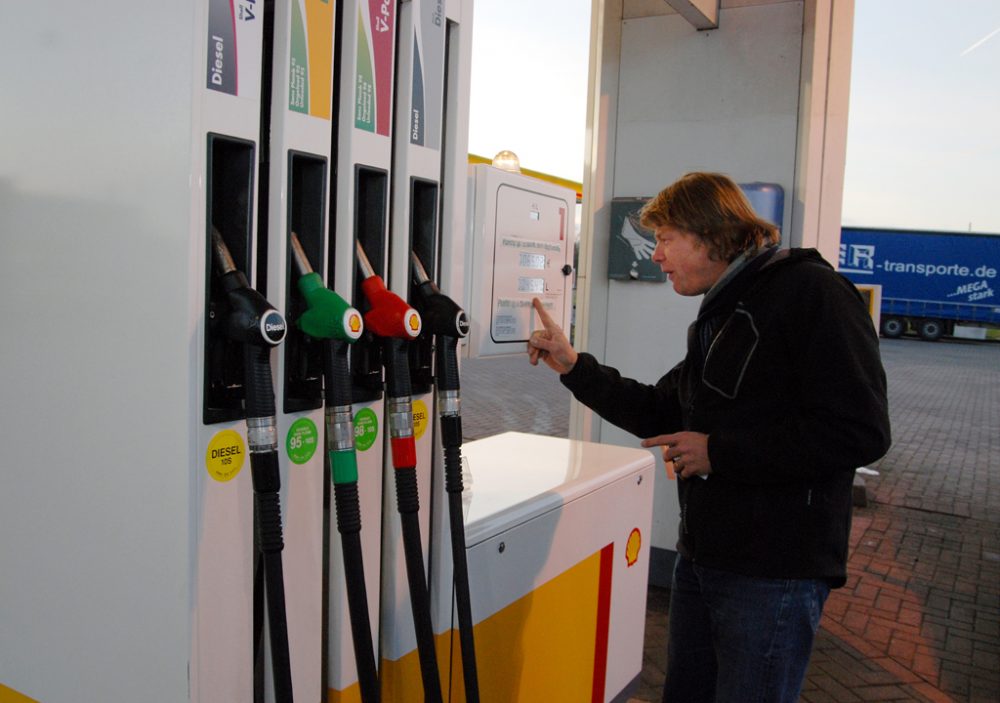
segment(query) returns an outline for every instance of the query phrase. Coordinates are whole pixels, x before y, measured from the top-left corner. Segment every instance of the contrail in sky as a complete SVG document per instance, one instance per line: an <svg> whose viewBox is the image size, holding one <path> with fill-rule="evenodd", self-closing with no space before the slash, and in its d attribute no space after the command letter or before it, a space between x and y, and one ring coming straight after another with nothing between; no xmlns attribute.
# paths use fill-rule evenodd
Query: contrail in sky
<svg viewBox="0 0 1000 703"><path fill-rule="evenodd" d="M1000 27L998 27L981 39L963 51L959 56L963 56L971 52L989 40L994 36L1000 32Z"/></svg>

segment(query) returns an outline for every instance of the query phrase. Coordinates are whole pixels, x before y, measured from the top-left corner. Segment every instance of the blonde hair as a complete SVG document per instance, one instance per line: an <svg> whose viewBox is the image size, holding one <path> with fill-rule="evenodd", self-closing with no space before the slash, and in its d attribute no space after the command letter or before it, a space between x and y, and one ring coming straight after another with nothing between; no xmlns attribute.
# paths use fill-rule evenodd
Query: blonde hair
<svg viewBox="0 0 1000 703"><path fill-rule="evenodd" d="M693 234L707 247L712 260L731 262L742 253L781 242L777 227L757 216L743 192L728 176L716 173L695 172L687 174L663 190L644 206L640 214L642 225L651 229L667 226Z"/></svg>

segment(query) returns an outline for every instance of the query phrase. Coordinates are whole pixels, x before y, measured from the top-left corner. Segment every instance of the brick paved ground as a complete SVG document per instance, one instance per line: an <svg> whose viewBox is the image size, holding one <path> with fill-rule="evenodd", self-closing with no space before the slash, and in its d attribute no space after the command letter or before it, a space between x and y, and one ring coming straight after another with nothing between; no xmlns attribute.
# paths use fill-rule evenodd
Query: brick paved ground
<svg viewBox="0 0 1000 703"><path fill-rule="evenodd" d="M889 380L894 442L886 457L870 467L880 474L866 479L870 505L855 510L848 584L830 596L801 700L806 703L869 701L963 701L993 703L1000 701L1000 344L882 340L882 352ZM466 438L488 436L504 429L560 436L567 435L569 397L552 372L528 367L525 358L468 361L463 371L463 420ZM646 655L640 685L631 702L658 701L663 678L665 622L670 592L651 587L647 606Z"/></svg>

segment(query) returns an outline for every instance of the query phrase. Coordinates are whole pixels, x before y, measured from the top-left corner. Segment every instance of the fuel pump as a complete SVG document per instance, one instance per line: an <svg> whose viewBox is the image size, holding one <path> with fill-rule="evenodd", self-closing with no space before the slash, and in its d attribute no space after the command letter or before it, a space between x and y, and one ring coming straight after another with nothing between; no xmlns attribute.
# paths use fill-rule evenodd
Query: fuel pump
<svg viewBox="0 0 1000 703"><path fill-rule="evenodd" d="M417 304L425 323L424 334L436 337L435 356L435 378L444 462L445 484L448 500L453 566L453 577L458 615L461 650L466 699L470 703L479 703L479 692L466 549L462 496L463 492L462 461L461 453L462 433L460 406L460 383L457 348L459 339L468 336L469 320L464 310L451 299L443 294L435 283L431 280L418 256L414 252L411 256L417 293Z"/></svg>
<svg viewBox="0 0 1000 703"><path fill-rule="evenodd" d="M293 687L299 700L318 701L324 697L325 670L323 652L327 642L324 618L327 602L325 559L328 553L326 535L331 490L322 447L324 402L323 379L325 341L303 331L300 316L309 311L310 303L300 291L293 253L293 237L315 267L317 278L324 277L328 237L330 162L332 147L334 59L336 48L333 4L325 0L255 1L256 8L245 2L236 4L258 12L265 24L264 56L265 76L261 115L257 277L253 282L286 317L288 332L279 354L275 354L274 375L278 439L284 450L279 455L284 544L283 557ZM258 688L269 689L267 681Z"/></svg>
<svg viewBox="0 0 1000 703"><path fill-rule="evenodd" d="M275 700L279 703L289 703L293 701L281 553L283 548L275 403L272 382L270 356L271 349L283 341L286 331L285 318L256 291L250 287L245 275L237 269L221 234L213 228L212 239L213 260L231 309L225 322L226 333L230 339L243 346L246 424L254 492L256 541L263 567L271 650Z"/></svg>
<svg viewBox="0 0 1000 703"><path fill-rule="evenodd" d="M294 265L298 273L298 288L309 306L297 321L300 329L315 339L328 340L324 348L327 455L336 506L337 527L340 534L353 643L363 703L378 703L379 690L366 588L361 537L361 511L358 490L358 467L354 444L351 397L351 382L348 360L350 345L361 337L363 330L361 314L336 293L325 287L319 274L315 273L294 231L291 240Z"/></svg>
<svg viewBox="0 0 1000 703"><path fill-rule="evenodd" d="M365 314L365 325L383 344L387 405L386 411L392 462L396 484L397 507L400 518L408 583L425 700L429 703L441 703L442 697L430 610L430 600L425 572L419 522L419 500L416 469L416 457L407 344L420 336L421 318L417 311L385 287L382 278L375 273L360 242L357 246L358 265L364 278L361 286L370 308Z"/></svg>
<svg viewBox="0 0 1000 703"><path fill-rule="evenodd" d="M396 22L397 2L361 0L338 0L335 4L336 22L336 64L334 72L334 169L331 185L328 264L330 286L362 312L366 310L355 258L355 244L359 241L381 272L384 267L389 213L388 193L392 168L391 116L395 75ZM373 639L380 636L382 624L380 601L382 594L380 560L382 544L385 409L381 349L368 330L350 349L351 397L354 413L354 442L358 468L358 493L363 514L380 517L367 520L361 543L369 566L366 578ZM341 655L351 636L346 627L349 605L346 589L335 563L340 541L331 531L327 629L330 643L327 660L327 699L332 703L357 701L359 681L353 659ZM380 686L384 686L385 673L379 660Z"/></svg>
<svg viewBox="0 0 1000 703"><path fill-rule="evenodd" d="M414 251L426 261L434 261L440 249L440 209L443 189L442 178L445 108L445 71L447 52L445 8L449 3L443 0L409 0L398 5L397 56L392 138L393 148L386 283L413 305L415 295L411 277L410 252ZM395 542L385 540L382 555L383 595L381 650L383 665L384 696L388 703L406 703L406 689L413 686L414 671L410 662L417 647L417 635L409 626L409 604L404 553ZM420 502L429 508L421 512L420 527L424 551L430 561L438 545L433 530L434 499L432 470L437 436L433 397L433 352L429 336L423 334L407 346L409 381L413 420L416 471ZM391 505L383 504L388 534L398 531ZM441 634L432 609L432 623L436 636ZM386 474L394 472L387 463Z"/></svg>

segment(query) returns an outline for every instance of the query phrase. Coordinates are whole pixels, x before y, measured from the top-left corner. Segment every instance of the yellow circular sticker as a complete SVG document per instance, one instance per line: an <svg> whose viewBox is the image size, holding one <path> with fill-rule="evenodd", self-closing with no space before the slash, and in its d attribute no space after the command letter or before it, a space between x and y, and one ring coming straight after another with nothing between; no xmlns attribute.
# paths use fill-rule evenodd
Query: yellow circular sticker
<svg viewBox="0 0 1000 703"><path fill-rule="evenodd" d="M414 430L414 439L420 439L425 432L429 424L429 413L426 404L420 399L412 401L413 424Z"/></svg>
<svg viewBox="0 0 1000 703"><path fill-rule="evenodd" d="M244 440L240 434L233 430L224 430L217 433L209 442L205 456L206 468L210 476L215 480L221 482L229 481L239 473L243 465L246 452Z"/></svg>

